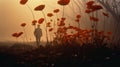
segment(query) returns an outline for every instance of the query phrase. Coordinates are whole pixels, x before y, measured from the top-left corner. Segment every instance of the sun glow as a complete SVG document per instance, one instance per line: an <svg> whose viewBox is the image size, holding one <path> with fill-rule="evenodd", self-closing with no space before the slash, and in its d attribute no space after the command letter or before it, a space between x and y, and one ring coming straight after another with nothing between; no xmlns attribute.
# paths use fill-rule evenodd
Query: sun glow
<svg viewBox="0 0 120 67"><path fill-rule="evenodd" d="M38 11L39 12L35 12L34 9L35 7L41 4L44 4L45 6L44 12L46 13L53 12L53 10L59 8L57 9L61 9L61 13L58 14L59 17L63 16L62 15L62 8L61 6L57 4L57 0L50 0L52 1L46 0L30 0L25 4L27 5L20 5L19 0L9 1L4 0L0 0L2 4L1 3L2 7L2 11L0 13L3 14L2 17L0 17L0 18L4 18L1 20L0 21L0 25L4 25L2 26L1 27L1 34L4 34L0 36L3 38L0 40L9 40L7 41L11 40L15 40L9 35L7 34L11 34L14 30L15 31L17 32L18 30L22 31L22 30L19 25L23 22L27 23L26 30L28 39L32 40L33 42L35 39L33 34L34 28L31 24L31 21L34 19L32 13L32 11L36 20L37 20L42 17L43 17L43 16L42 12ZM44 24L42 24L41 27L43 30L43 34L45 34L44 31L45 33L44 28ZM68 6L67 5L66 10L67 10L71 10L72 6L71 8ZM67 17L72 17L68 15L71 14L67 12L67 11L64 12L69 16ZM46 40L44 36L42 38L43 42L44 41ZM48 21L51 19L47 18L47 22ZM9 31L4 31L4 29L6 29ZM20 39L21 41L24 36L21 36L23 37ZM73 12L71 11L70 11L68 12ZM54 16L53 18L55 18ZM9 5L6 5L7 4Z"/></svg>
<svg viewBox="0 0 120 67"><path fill-rule="evenodd" d="M24 3L23 1L23 3L18 0L11 0L13 1L7 0L9 1L4 0L0 0L1 4L0 5L2 6L1 9L0 16L1 14L0 19L1 19L0 22L0 30L2 35L0 35L1 39L0 40L5 41L3 40L7 41L6 40L10 41L14 41L14 39L11 35L12 31L13 32L23 31L23 28L20 27L21 22L22 23L26 23L25 30L26 36L29 42L30 41L35 41L35 38L33 34L34 28L34 26L32 26L32 21L34 20L38 21L40 18L44 18L45 20L46 21L41 24L40 23L43 33L43 35L41 41L46 41L46 32L45 27L46 23L52 22L51 23L52 28L51 28L47 31L49 32L49 30L53 28L55 23L56 26L58 19L66 17L64 18L68 20L65 20L66 23L65 26L69 26L72 25L78 27L80 27L84 29L90 28L91 23L87 23L89 20L87 13L86 15L85 12L86 8L85 3L85 1L79 0L81 1L77 0L71 0L71 2L69 2L69 0L64 1L67 3L63 3L62 1L58 2L58 0L28 0L28 2ZM40 5L45 5L45 8L41 11L35 11L35 7L39 6ZM52 33L48 33L48 39L50 40L54 40L49 36L54 36L53 34L56 32L52 32ZM24 35L22 35L19 39L19 41L23 41L25 40ZM60 12L56 14L52 11L56 9L59 9L60 11ZM77 14L78 15L80 14L81 17L82 15L81 19L75 19ZM79 22L80 20L80 25L77 23L75 22ZM50 16L51 15L50 13L53 13L53 16ZM56 31L57 26L54 30ZM49 17L48 18L48 13L49 13ZM60 23L58 24L63 25L65 24L60 24ZM3 30L6 29L7 31ZM20 4L21 3L23 4ZM7 4L9 5L6 5Z"/></svg>

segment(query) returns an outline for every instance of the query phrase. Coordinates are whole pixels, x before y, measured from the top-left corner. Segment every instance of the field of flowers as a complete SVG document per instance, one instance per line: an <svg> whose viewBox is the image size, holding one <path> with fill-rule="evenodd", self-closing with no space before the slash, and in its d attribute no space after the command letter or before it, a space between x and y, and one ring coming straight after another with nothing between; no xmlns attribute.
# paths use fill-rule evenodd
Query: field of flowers
<svg viewBox="0 0 120 67"><path fill-rule="evenodd" d="M85 18L89 18L90 28L83 29L81 26L81 19L82 17L80 13L78 13L75 17L74 19L73 17L74 22L72 23L77 23L78 26L75 26L70 23L72 22L68 22L66 21L70 19L66 17L65 18L65 13L64 13L66 5L70 5L68 4L72 1L68 0L58 0L57 3L57 4L62 6L63 8L62 12L61 9L57 8L52 11L54 12L50 12L46 13L44 12L44 8L47 7L43 4L41 4L34 8L34 11L38 11L42 12L43 16L44 17L40 17L40 19L36 20L34 16L34 13L31 11L31 12L33 16L33 21L30 21L33 23L30 23L34 26L35 30L37 25L41 25L44 26L44 29L41 30L45 30L45 34L47 43L51 42L52 41L54 43L65 44L66 42L70 43L72 42L76 42L80 44L80 45L90 43L90 44L94 44L98 43L96 44L112 43L111 38L113 38L115 34L113 35L114 34L110 31L107 31L106 28L107 25L106 24L107 18L109 18L109 15L100 4L96 4L96 2L94 1L90 1L86 2L86 7L84 13L88 14L88 17ZM23 27L23 31L21 32L16 32L11 35L16 38L16 42L18 38L24 34L24 36L27 42L28 42L27 33L25 29L25 26L28 24L26 23L21 23L21 25L19 26ZM32 10L29 6L30 5L27 5L28 0L21 0L20 3L22 5L23 5L27 6L30 10ZM104 28L101 31L98 27L98 23L103 23L105 24L102 26L100 26ZM101 22L100 20L100 16L99 18L98 14L101 14L103 18L104 22ZM61 13L62 13L62 17L58 17L57 13L58 14ZM50 18L49 22L48 19L46 18ZM53 16L57 18L52 18ZM87 21L86 23L88 23Z"/></svg>
<svg viewBox="0 0 120 67"><path fill-rule="evenodd" d="M33 14L32 10L27 3L30 0L20 0L20 5L23 5L28 7L31 12L33 16L33 21L31 21L31 23L36 29L37 25L44 25L44 28L46 36L46 44L45 46L41 45L36 48L34 48L28 44L27 43L19 44L18 45L17 39L23 35L25 36L26 42L28 42L26 27L27 23L21 23L21 25L20 25L23 29L23 31L13 33L12 35L16 40L16 44L15 44L11 47L5 49L7 50L3 51L0 51L0 67L81 67L79 66L86 67L118 67L120 66L119 61L120 63L120 52L118 44L119 42L115 44L112 41L114 37L115 33L114 35L113 32L109 31L106 30L106 23L105 23L110 16L108 12L105 11L103 6L100 4L96 3L96 1L89 1L85 3L86 8L84 9L87 9L83 12L86 13L89 19L90 27L91 28L83 29L81 26L81 20L82 16L80 13L76 14L75 18L73 18L75 24L76 22L78 26L75 26L70 23L72 22L68 22L66 21L70 19L68 18L66 18L65 15L64 10L65 12L65 7L72 1L70 0L58 0L57 3L59 5L63 8L62 10L58 8L56 8L51 12L45 13L44 10L46 6L47 5L41 4L34 8L34 11L38 11L42 13L43 15L44 16L36 20L34 13ZM98 25L99 22L101 22L98 14L101 14L104 22L101 23L104 23L103 28L103 30L99 30ZM62 12L62 17L58 17L57 13L58 14L60 13ZM51 18L54 16L56 16L56 18ZM49 22L47 18L51 19L49 20ZM51 36L51 37L48 36L52 35Z"/></svg>

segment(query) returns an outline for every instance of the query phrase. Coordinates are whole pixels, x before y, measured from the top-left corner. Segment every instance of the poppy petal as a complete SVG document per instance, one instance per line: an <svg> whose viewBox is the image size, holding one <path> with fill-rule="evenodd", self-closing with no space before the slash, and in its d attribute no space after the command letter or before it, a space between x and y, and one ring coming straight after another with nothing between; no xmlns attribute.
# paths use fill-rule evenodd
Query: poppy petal
<svg viewBox="0 0 120 67"><path fill-rule="evenodd" d="M25 5L28 1L29 0L20 0L20 4Z"/></svg>
<svg viewBox="0 0 120 67"><path fill-rule="evenodd" d="M45 7L45 5L40 5L34 8L36 9L33 10L38 11L42 11Z"/></svg>

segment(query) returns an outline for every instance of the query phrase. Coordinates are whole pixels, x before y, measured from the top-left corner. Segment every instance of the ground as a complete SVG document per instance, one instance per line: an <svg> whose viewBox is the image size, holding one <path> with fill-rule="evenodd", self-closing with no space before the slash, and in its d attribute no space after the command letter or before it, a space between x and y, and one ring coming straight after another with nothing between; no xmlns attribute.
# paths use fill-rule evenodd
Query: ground
<svg viewBox="0 0 120 67"><path fill-rule="evenodd" d="M89 67L118 67L120 66L119 61L120 63L120 51L116 48L118 47L110 48L109 48L105 46L99 46L87 44L85 44L81 46L77 44L73 44L57 45L53 46L49 45L44 46L40 46L37 48L33 48L33 46L20 44L14 44L13 46L5 48L6 47L2 47L1 46L0 55L0 67ZM3 50L2 48L3 48L5 49ZM21 45L23 46L20 46ZM25 48L22 48L23 47Z"/></svg>

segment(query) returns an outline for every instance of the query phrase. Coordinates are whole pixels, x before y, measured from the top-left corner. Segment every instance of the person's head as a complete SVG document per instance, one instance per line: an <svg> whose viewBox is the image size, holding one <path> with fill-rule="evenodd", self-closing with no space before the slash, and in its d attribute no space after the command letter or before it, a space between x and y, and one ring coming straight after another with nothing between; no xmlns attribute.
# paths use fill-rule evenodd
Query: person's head
<svg viewBox="0 0 120 67"><path fill-rule="evenodd" d="M37 25L38 28L40 28L40 25Z"/></svg>

